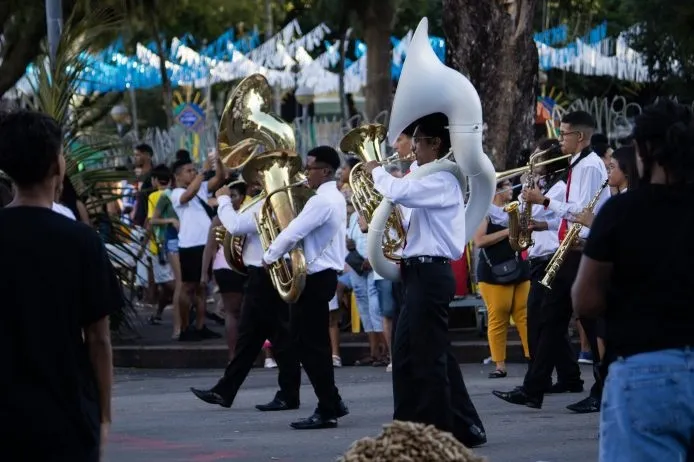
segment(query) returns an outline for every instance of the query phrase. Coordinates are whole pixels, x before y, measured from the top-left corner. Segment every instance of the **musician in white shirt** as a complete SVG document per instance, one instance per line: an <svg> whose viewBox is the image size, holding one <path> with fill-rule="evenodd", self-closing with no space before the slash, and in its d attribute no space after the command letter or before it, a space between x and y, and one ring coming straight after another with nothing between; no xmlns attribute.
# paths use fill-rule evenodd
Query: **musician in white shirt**
<svg viewBox="0 0 694 462"><path fill-rule="evenodd" d="M553 301L546 292L546 288L540 284L548 263L559 246L558 233L561 220L558 215L539 204L532 206L532 219L531 224L533 245L528 248L528 258L531 274L531 286L527 305L528 339L531 357L527 370L530 371L534 356L537 354L537 347L542 337L543 329L552 310L543 308L545 301ZM557 371L557 383L547 382L547 390L556 393L571 391L583 391L580 370L568 334L563 337L561 342L553 346L554 350L554 366ZM535 173L539 178L536 183L550 200L563 200L567 194L563 171L568 163L559 162L539 167ZM560 143L555 139L549 139L539 144L536 152L542 151ZM525 209L526 203L522 201L522 209Z"/></svg>
<svg viewBox="0 0 694 462"><path fill-rule="evenodd" d="M567 177L567 191L564 199L553 199L543 194L538 188L522 191L523 200L540 205L558 215L561 220L557 239L562 242L576 215L582 212L607 180L607 173L604 162L590 147L590 140L596 123L591 115L584 111L575 111L565 115L561 121L559 139L563 154L573 154ZM542 332L532 366L526 375L523 386L510 392L493 391L494 395L511 403L541 409L544 394L555 363L558 346L562 344L573 312L571 302L571 288L576 276L581 256L581 245L570 248L552 284L552 290L548 290L542 308L553 314ZM598 412L600 403L601 388L597 360L594 369L596 384L591 391L591 396L574 405L570 405L569 409L579 412ZM598 358L596 327L595 321L581 322L590 342L594 358ZM598 202L595 208L596 212L609 196L609 189L603 188ZM590 231L585 227L579 233L580 239L585 239ZM576 383L575 391L580 391Z"/></svg>
<svg viewBox="0 0 694 462"><path fill-rule="evenodd" d="M278 383L280 389L269 403L255 406L259 411L277 411L297 409L300 403L299 394L301 382L301 373L300 366L293 347L289 326L289 310L287 305L281 298L271 282L270 276L263 266L263 251L255 220L264 200L258 201L240 213L235 210L232 204L230 187L224 186L216 192L218 203L218 217L229 234L246 236L242 256L248 274L238 327L238 338L233 359L229 362L222 377L212 389L190 389L198 398L206 402L227 407L231 406L238 391L248 375L266 340L270 340L273 347L273 354L278 366Z"/></svg>
<svg viewBox="0 0 694 462"><path fill-rule="evenodd" d="M467 392L459 366L450 349L448 338L448 307L455 294L455 279L450 262L461 258L466 246L464 231L465 210L462 191L456 178L448 172L437 172L415 180L410 177L394 178L375 162L369 162L364 169L373 175L375 189L389 200L412 209L407 229L407 240L404 246L401 267L406 294L405 303L397 322L393 347L393 373L394 419L431 424L444 431L448 431L469 448L486 443L486 435L481 421ZM444 114L437 113L421 118L414 133L414 149L419 167L429 163L446 154L450 146L450 136L447 129L448 119Z"/></svg>
<svg viewBox="0 0 694 462"><path fill-rule="evenodd" d="M307 265L306 285L300 297L291 310L294 345L299 359L314 388L319 404L312 416L292 423L294 429L309 429L332 428L337 427L337 419L349 413L342 400L335 384L328 327L329 323L329 303L335 294L337 283L337 274L343 270L346 256L347 205L343 194L336 188L335 173L341 163L339 153L329 146L320 146L307 153L306 175L309 186L316 191L299 214L273 241L263 256L263 263L269 266L302 242Z"/></svg>

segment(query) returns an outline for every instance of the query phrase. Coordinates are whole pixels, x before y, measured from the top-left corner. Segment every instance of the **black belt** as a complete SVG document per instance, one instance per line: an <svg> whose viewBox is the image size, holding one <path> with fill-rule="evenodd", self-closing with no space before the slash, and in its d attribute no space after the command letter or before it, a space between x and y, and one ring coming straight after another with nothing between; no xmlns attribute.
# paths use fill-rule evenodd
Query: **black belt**
<svg viewBox="0 0 694 462"><path fill-rule="evenodd" d="M433 256L417 256L415 257L403 258L402 263L406 266L412 266L420 264L429 264L433 263L446 264L450 263L451 260L449 258Z"/></svg>

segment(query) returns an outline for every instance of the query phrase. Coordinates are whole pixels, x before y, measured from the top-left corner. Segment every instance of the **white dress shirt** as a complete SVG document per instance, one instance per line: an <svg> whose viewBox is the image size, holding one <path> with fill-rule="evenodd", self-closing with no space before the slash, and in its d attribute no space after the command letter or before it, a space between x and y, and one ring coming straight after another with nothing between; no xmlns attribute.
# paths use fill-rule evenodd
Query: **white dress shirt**
<svg viewBox="0 0 694 462"><path fill-rule="evenodd" d="M407 229L407 242L403 252L403 258L422 256L444 257L454 260L461 258L465 249L465 209L462 192L456 177L447 172L438 172L419 179L404 178L396 178L387 173L382 167L378 167L372 172L375 189L390 201L412 209Z"/></svg>
<svg viewBox="0 0 694 462"><path fill-rule="evenodd" d="M542 231L533 231L532 236L534 243L528 250L528 258L538 258L550 256L556 251L559 245L558 232L561 222L561 218L555 213L541 205L534 204L532 207L532 219L539 222L547 222L549 229ZM550 199L550 201L559 200L564 200L566 193L566 184L562 181L557 181L544 195ZM522 210L524 210L525 202L522 202Z"/></svg>
<svg viewBox="0 0 694 462"><path fill-rule="evenodd" d="M562 198L555 200L551 198L548 208L561 218L569 221L569 227L574 216L582 212L608 177L607 171L604 162L595 152L591 153L574 166L571 172L568 200ZM604 188L593 212L597 214L600 208L610 196L609 188ZM578 236L586 239L589 233L589 228L583 227ZM578 157L580 153L571 158L572 164Z"/></svg>
<svg viewBox="0 0 694 462"><path fill-rule="evenodd" d="M265 253L263 259L265 263L270 264L280 259L287 252L295 248L298 243L303 240L303 248L308 266L308 274L313 274L328 269L339 271L344 269L346 254L345 244L347 225L346 200L341 192L337 188L335 181L330 181L323 184L316 190L316 194L309 199L301 212L275 239Z"/></svg>
<svg viewBox="0 0 694 462"><path fill-rule="evenodd" d="M263 267L262 262L263 250L255 219L264 200L260 200L241 213L234 210L231 200L229 196L220 196L218 199L218 217L228 232L232 235L246 235L242 256L243 261L246 266Z"/></svg>
<svg viewBox="0 0 694 462"><path fill-rule="evenodd" d="M509 218L508 213L504 211L504 207L498 206L492 203L489 207L488 214L489 219L491 223L501 226L508 227Z"/></svg>

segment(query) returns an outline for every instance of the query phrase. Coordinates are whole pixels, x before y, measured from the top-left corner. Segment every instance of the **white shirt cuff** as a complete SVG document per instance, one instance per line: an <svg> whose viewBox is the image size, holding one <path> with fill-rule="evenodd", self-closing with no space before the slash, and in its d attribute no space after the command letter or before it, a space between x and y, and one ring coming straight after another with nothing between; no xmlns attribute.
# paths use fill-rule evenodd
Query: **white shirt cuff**
<svg viewBox="0 0 694 462"><path fill-rule="evenodd" d="M218 205L219 206L231 204L231 198L228 196L224 195L220 195L217 199Z"/></svg>
<svg viewBox="0 0 694 462"><path fill-rule="evenodd" d="M372 172L372 176L375 183L378 179L378 177L387 173L383 167L381 166L377 166Z"/></svg>

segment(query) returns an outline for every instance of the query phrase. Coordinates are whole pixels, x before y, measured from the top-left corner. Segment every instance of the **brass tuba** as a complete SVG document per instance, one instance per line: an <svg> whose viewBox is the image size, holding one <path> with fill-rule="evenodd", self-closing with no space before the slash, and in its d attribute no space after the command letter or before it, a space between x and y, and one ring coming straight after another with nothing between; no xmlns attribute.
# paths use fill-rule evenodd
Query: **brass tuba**
<svg viewBox="0 0 694 462"><path fill-rule="evenodd" d="M225 167L242 171L243 179L249 184L259 182L264 190L250 203L241 209L239 214L261 200L265 200L257 218L257 225L264 251L268 248L277 235L296 217L314 191L302 186L306 181L302 173L302 160L295 152L295 137L293 128L272 111L272 90L265 77L259 74L253 74L239 83L227 103L220 123L218 141L218 150ZM284 301L291 304L298 299L304 287L307 270L303 251L300 246L290 251L291 267L283 258L271 266L270 273L273 284ZM225 256L233 262L241 261L242 237L224 235Z"/></svg>
<svg viewBox="0 0 694 462"><path fill-rule="evenodd" d="M256 222L263 249L267 250L276 237L297 216L314 192L306 187L303 179L297 180L297 174L302 168L302 159L294 152L286 150L276 150L259 155L249 161L244 171L248 170L253 173L261 184L267 196L256 218ZM291 267L283 257L271 265L269 270L272 281L281 298L288 303L295 303L299 298L305 286L307 271L307 262L302 248L298 246L289 252Z"/></svg>
<svg viewBox="0 0 694 462"><path fill-rule="evenodd" d="M520 209L520 201L512 201L504 207L504 211L509 214L509 221L508 225L509 233L509 242L512 248L517 251L523 251L533 245L532 232L529 227L532 217L532 203L526 202L522 211ZM528 165L524 169L523 174L527 173L527 178L523 188L532 189L535 187L533 172L539 166L545 165L570 158L570 155L561 156L549 159L543 162L538 162L538 159L548 154L554 154L562 152L558 144L548 149L535 153L530 156Z"/></svg>
<svg viewBox="0 0 694 462"><path fill-rule="evenodd" d="M218 154L226 168L234 170L242 170L250 160L265 150L295 148L295 135L291 127L275 114L271 112L272 91L265 78L259 74L254 74L241 81L234 89L226 104L220 120L217 141ZM242 254L245 242L245 236L231 236L222 226L216 229L216 240L223 246L225 257L231 269L240 274L245 275L246 269L242 259ZM265 197L264 192L240 209L238 213L243 212Z"/></svg>
<svg viewBox="0 0 694 462"><path fill-rule="evenodd" d="M352 199L355 210L370 224L374 212L383 199L382 195L375 190L372 177L363 170L365 163L372 161L377 161L383 164L391 163L391 158L383 159L380 146L386 136L386 130L384 126L379 124L368 124L349 131L342 139L340 143L340 150L345 153L354 153L361 161L352 168L349 177L349 183L353 193ZM403 219L399 208L394 208L387 221L382 243L384 256L391 260L397 260L401 257L396 255L396 251L402 247L407 235L402 223Z"/></svg>

